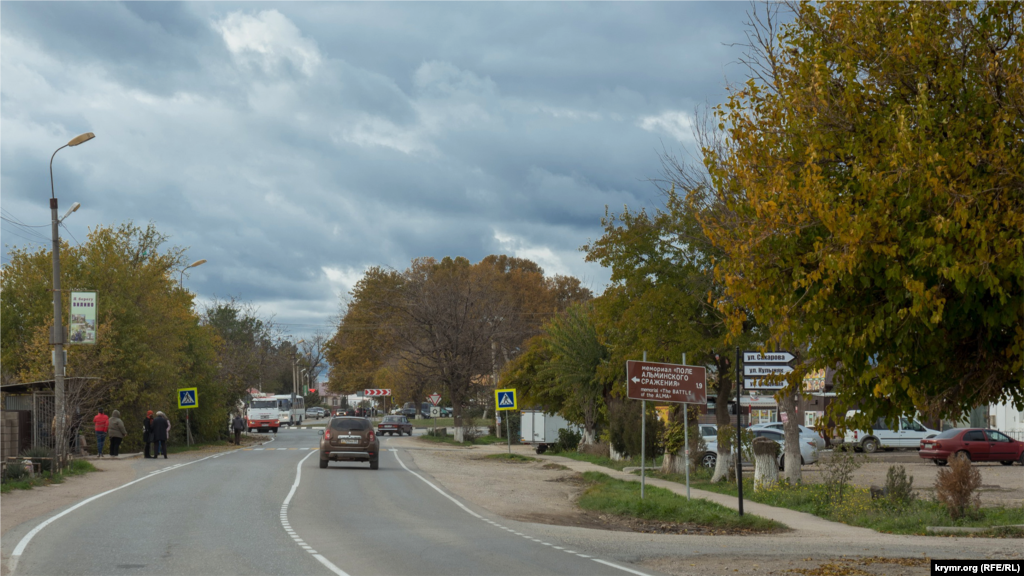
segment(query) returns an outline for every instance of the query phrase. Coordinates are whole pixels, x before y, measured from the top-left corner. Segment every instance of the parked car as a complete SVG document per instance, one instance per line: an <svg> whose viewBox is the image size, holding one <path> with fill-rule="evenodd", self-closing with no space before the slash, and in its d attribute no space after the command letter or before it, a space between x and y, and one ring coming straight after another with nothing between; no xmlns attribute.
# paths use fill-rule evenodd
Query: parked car
<svg viewBox="0 0 1024 576"><path fill-rule="evenodd" d="M805 437L814 441L818 450L823 450L826 444L824 438L814 430L802 425L798 425L801 438ZM780 431L784 431L784 422L770 422L751 425L749 429L772 429Z"/></svg>
<svg viewBox="0 0 1024 576"><path fill-rule="evenodd" d="M416 414L416 408L403 408L400 412L400 414L408 418L415 418Z"/></svg>
<svg viewBox="0 0 1024 576"><path fill-rule="evenodd" d="M717 442L717 425L713 424L700 424L699 427L701 435L705 443Z"/></svg>
<svg viewBox="0 0 1024 576"><path fill-rule="evenodd" d="M404 433L411 436L413 427L405 416L392 415L384 417L377 427L378 435L382 435L386 433L393 436L396 432L400 436Z"/></svg>
<svg viewBox="0 0 1024 576"><path fill-rule="evenodd" d="M371 423L368 419L360 417L332 417L327 423L324 430L320 432L320 468L327 468L330 461L346 461L369 462L370 470L377 470L379 466L379 441Z"/></svg>
<svg viewBox="0 0 1024 576"><path fill-rule="evenodd" d="M762 437L770 439L780 444L779 459L779 469L784 471L784 455L785 449L784 434L777 430L761 428L750 428L755 437ZM813 439L800 437L801 465L812 464L818 461L819 453ZM709 468L714 468L717 462L717 438L713 441L706 441L707 450L701 460L702 465Z"/></svg>
<svg viewBox="0 0 1024 576"><path fill-rule="evenodd" d="M924 459L931 459L937 466L945 466L952 455L961 454L973 461L998 461L1004 465L1012 465L1016 460L1024 467L1024 442L1015 440L1000 432L994 430L977 428L954 428L942 432L933 438L920 440L919 456Z"/></svg>
<svg viewBox="0 0 1024 576"><path fill-rule="evenodd" d="M306 417L316 418L320 418L324 416L324 409L319 407L311 407L306 409L306 414L305 412Z"/></svg>
<svg viewBox="0 0 1024 576"><path fill-rule="evenodd" d="M878 418L870 430L847 430L843 440L843 444L852 445L857 450L862 450L866 453L874 453L880 448L888 449L903 448L919 448L921 440L935 437L941 432L925 427L919 422L913 419L901 417L895 428L891 430L883 418ZM854 410L849 410L845 418L849 419L860 411Z"/></svg>

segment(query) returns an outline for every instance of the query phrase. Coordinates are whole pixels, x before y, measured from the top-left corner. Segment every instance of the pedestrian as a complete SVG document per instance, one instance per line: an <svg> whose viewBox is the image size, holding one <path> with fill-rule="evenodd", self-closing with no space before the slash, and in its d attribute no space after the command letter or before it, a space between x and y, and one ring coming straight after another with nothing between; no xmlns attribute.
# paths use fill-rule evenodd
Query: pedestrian
<svg viewBox="0 0 1024 576"><path fill-rule="evenodd" d="M156 458L156 455L151 456L150 453L153 442L153 410L148 410L143 421L144 430L143 433L143 440L145 445L144 452L144 458Z"/></svg>
<svg viewBox="0 0 1024 576"><path fill-rule="evenodd" d="M156 458L162 453L165 459L167 458L167 443L170 426L170 422L162 411L158 411L152 423L153 437L156 447Z"/></svg>
<svg viewBox="0 0 1024 576"><path fill-rule="evenodd" d="M111 415L108 422L108 427L110 439L110 455L115 457L119 455L119 451L120 445L127 433L126 428L118 410L114 410Z"/></svg>
<svg viewBox="0 0 1024 576"><path fill-rule="evenodd" d="M109 418L104 413L103 409L99 409L97 414L94 418L94 425L97 441L97 451L98 457L102 457L104 445L108 430Z"/></svg>
<svg viewBox="0 0 1024 576"><path fill-rule="evenodd" d="M241 414L242 413L237 413L232 423L232 428L234 432L234 441L235 445L240 445L240 439L241 433L245 428L245 421Z"/></svg>

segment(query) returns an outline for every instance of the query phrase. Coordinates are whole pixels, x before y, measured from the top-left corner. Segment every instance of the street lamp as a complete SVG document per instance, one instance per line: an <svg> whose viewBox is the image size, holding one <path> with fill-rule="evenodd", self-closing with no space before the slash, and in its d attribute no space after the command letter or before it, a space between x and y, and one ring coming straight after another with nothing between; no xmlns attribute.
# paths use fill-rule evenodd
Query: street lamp
<svg viewBox="0 0 1024 576"><path fill-rule="evenodd" d="M52 165L56 153L65 147L76 146L94 138L94 133L88 132L78 136L56 150L51 157L50 165L51 193L50 205L52 221L52 238L54 327L51 336L51 342L55 347L54 355L55 381L55 410L56 416L55 437L55 466L58 471L62 468L65 443L64 374L65 366L63 345L64 341L62 319L62 306L59 251L59 226L63 220L80 207L80 203L74 203L64 216L58 219L57 213L58 203L55 194Z"/></svg>
<svg viewBox="0 0 1024 576"><path fill-rule="evenodd" d="M183 274L185 270L195 267L200 266L208 261L205 259L200 259L187 266L181 270L179 281L179 285L183 285Z"/></svg>
<svg viewBox="0 0 1024 576"><path fill-rule="evenodd" d="M293 358L293 388L291 396L291 410L294 410L296 399L296 392L298 383L299 375L298 362L297 358ZM296 354L298 354L298 345L304 343L304 339L300 339L296 344ZM290 416L290 422L291 426L294 426L295 418Z"/></svg>

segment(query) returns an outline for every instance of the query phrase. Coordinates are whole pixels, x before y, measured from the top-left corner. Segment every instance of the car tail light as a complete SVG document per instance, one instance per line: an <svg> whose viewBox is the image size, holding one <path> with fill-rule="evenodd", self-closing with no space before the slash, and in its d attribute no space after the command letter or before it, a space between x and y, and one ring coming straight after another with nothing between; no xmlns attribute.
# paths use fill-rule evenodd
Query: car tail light
<svg viewBox="0 0 1024 576"><path fill-rule="evenodd" d="M858 432L854 430L853 435L854 440L857 440L858 438Z"/></svg>
<svg viewBox="0 0 1024 576"><path fill-rule="evenodd" d="M373 430L371 428L369 431L368 439L369 437L369 442L372 443L375 439L375 434Z"/></svg>
<svg viewBox="0 0 1024 576"><path fill-rule="evenodd" d="M328 428L324 433L324 438L328 440L329 440L331 436L330 431Z"/></svg>
<svg viewBox="0 0 1024 576"><path fill-rule="evenodd" d="M806 441L807 445L813 448L816 447L816 443L813 441Z"/></svg>

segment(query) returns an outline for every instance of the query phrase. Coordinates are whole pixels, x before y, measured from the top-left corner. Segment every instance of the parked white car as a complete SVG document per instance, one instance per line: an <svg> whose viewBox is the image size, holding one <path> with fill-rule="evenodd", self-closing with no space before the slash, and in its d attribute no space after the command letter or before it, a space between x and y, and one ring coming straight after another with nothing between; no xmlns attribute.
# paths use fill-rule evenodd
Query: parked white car
<svg viewBox="0 0 1024 576"><path fill-rule="evenodd" d="M801 438L807 438L813 440L818 450L824 450L826 444L824 438L815 431L803 425L799 425L800 434ZM784 431L784 422L771 422L752 425L749 429L771 429L780 431Z"/></svg>
<svg viewBox="0 0 1024 576"><path fill-rule="evenodd" d="M883 419L878 419L869 431L848 429L845 434L843 442L867 453L874 453L879 449L912 448L919 449L921 440L933 438L938 435L940 431L928 428L916 420L905 417L901 417L895 429L890 429ZM849 410L846 416L847 420L860 412L857 410Z"/></svg>
<svg viewBox="0 0 1024 576"><path fill-rule="evenodd" d="M717 425L713 424L700 424L699 429L702 437L705 443L717 442Z"/></svg>
<svg viewBox="0 0 1024 576"><path fill-rule="evenodd" d="M779 469L784 471L784 454L785 448L784 435L781 431L765 428L755 428L751 427L755 437L764 437L775 441L780 444L779 463ZM813 439L801 436L800 443L801 465L812 464L819 460L819 452ZM713 469L717 462L717 440L707 443L708 448L701 460L702 465Z"/></svg>

